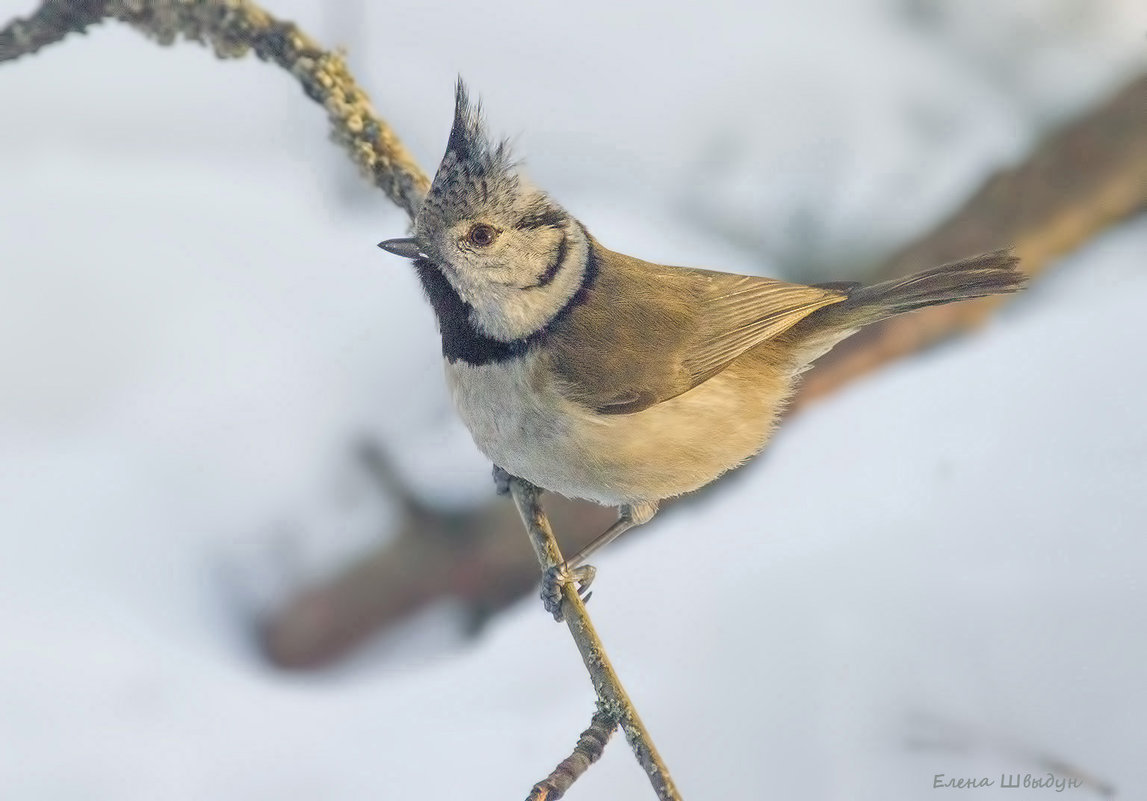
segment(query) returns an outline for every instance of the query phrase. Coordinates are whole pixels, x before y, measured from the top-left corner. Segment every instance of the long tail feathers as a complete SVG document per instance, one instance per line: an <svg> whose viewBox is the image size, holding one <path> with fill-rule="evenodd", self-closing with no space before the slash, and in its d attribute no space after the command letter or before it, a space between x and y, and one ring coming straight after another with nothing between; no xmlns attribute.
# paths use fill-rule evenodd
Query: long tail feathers
<svg viewBox="0 0 1147 801"><path fill-rule="evenodd" d="M894 315L930 306L999 294L1016 292L1025 286L1026 276L1018 267L1018 260L1010 251L1000 250L932 268L901 279L895 279L869 286L857 286L846 289L849 295L846 301L826 307L818 312L820 326L851 329L870 324Z"/></svg>

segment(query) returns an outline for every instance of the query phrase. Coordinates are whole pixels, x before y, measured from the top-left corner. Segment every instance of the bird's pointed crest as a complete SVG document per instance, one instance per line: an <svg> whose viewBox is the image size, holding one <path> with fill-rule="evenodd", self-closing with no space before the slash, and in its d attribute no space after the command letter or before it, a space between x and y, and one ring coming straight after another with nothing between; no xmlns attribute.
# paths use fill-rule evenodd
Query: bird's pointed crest
<svg viewBox="0 0 1147 801"><path fill-rule="evenodd" d="M455 116L445 152L420 215L425 213L439 224L469 217L483 206L495 206L506 203L519 190L519 180L507 142L491 140L482 118L480 104L471 101L465 83L459 78L456 87Z"/></svg>
<svg viewBox="0 0 1147 801"><path fill-rule="evenodd" d="M480 102L471 103L467 87L460 76L456 82L455 101L455 115L447 147L447 156L452 155L460 163L470 164L476 167L490 169L498 167L504 169L509 165L508 147L504 141L494 144L490 138L482 117Z"/></svg>

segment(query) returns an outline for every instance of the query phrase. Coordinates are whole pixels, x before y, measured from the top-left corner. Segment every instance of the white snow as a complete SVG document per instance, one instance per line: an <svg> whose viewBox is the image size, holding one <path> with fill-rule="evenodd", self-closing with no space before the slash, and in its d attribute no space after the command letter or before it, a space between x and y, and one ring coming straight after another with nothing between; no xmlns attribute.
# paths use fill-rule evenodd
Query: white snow
<svg viewBox="0 0 1147 801"><path fill-rule="evenodd" d="M220 63L192 44L164 50L111 26L0 70L0 583L0 799L204 799L519 798L567 752L592 712L592 692L568 634L527 599L470 643L454 638L449 610L432 611L392 647L322 676L283 675L260 663L244 626L294 578L321 575L379 539L389 513L353 468L349 447L364 432L385 442L414 484L444 504L487 497L488 469L447 407L432 317L409 270L373 247L406 223L378 193L364 190L325 138L322 117L279 72L255 61ZM1147 786L1143 747L1147 443L1144 423L1147 223L1141 217L1114 230L1066 260L979 335L893 366L791 419L766 455L714 493L680 508L602 555L590 611L687 798L929 799L934 778L1046 772L1033 753L1059 758L1137 798ZM848 271L847 253L878 253L936 221L999 164L1019 158L1042 129L1101 98L1146 64L1147 9L1132 0L946 4L887 0L708 4L669 11L658 5L388 3L365 7L293 0L272 5L327 41L343 41L378 106L428 167L441 154L457 71L485 98L493 129L514 134L533 174L610 245L652 259L745 271L789 264L802 231L818 233L810 261ZM621 738L567 797L609 799L652 797ZM949 741L947 749L912 747L919 739Z"/></svg>

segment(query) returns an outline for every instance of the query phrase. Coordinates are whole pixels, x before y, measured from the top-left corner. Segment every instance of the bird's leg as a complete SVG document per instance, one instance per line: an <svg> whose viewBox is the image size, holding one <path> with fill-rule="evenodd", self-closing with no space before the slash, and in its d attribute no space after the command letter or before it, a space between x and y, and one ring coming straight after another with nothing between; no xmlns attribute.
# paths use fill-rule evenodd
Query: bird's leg
<svg viewBox="0 0 1147 801"><path fill-rule="evenodd" d="M561 587L572 581L577 581L579 595L587 601L590 594L586 592L596 573L596 568L585 563L590 556L616 539L627 530L650 521L656 513L658 507L656 502L641 502L634 504L627 504L620 507L618 519L603 532L570 558L546 571L543 577L541 595L545 608L553 614L556 620L561 620Z"/></svg>
<svg viewBox="0 0 1147 801"><path fill-rule="evenodd" d="M634 504L627 504L620 507L618 519L600 535L587 544L573 556L566 559L563 565L566 569L571 570L583 565L592 555L616 539L626 531L632 528L649 522L657 512L658 506L657 502L641 502Z"/></svg>
<svg viewBox="0 0 1147 801"><path fill-rule="evenodd" d="M545 601L545 606L554 616L559 622L562 618L560 611L560 588L563 583L570 581L579 581L579 592L592 581L595 570L591 565L567 571L563 569L567 562L563 562L561 566L563 570L561 579L547 580L551 575L555 575L555 569L551 568L543 574L543 591L542 596ZM516 478L498 464L492 464L492 477L498 495L511 495L511 482ZM554 600L547 600L546 587L550 586L550 595Z"/></svg>
<svg viewBox="0 0 1147 801"><path fill-rule="evenodd" d="M563 586L571 582L576 582L578 593L583 601L587 601L592 593L586 591L594 579L597 569L591 565L584 565L574 568L567 568L565 562L550 568L543 573L540 593L545 609L553 615L555 621L561 622L564 618L561 608L562 603L561 590Z"/></svg>

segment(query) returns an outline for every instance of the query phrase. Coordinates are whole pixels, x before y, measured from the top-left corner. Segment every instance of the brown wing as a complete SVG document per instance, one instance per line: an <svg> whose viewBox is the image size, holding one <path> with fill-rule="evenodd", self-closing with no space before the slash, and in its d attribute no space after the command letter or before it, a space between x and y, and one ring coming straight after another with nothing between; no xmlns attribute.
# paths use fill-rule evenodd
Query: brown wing
<svg viewBox="0 0 1147 801"><path fill-rule="evenodd" d="M747 350L782 333L813 312L823 307L846 299L847 295L838 291L788 283L766 278L699 271L692 271L700 274L698 278L704 285L700 301L701 311L699 327L682 357L682 363L689 372L694 386L710 378Z"/></svg>
<svg viewBox="0 0 1147 801"><path fill-rule="evenodd" d="M585 300L553 327L547 340L549 359L564 396L604 414L632 413L679 395L715 375L748 349L786 330L817 309L846 299L842 292L753 277L686 268L663 267L609 251L594 243L600 271Z"/></svg>

